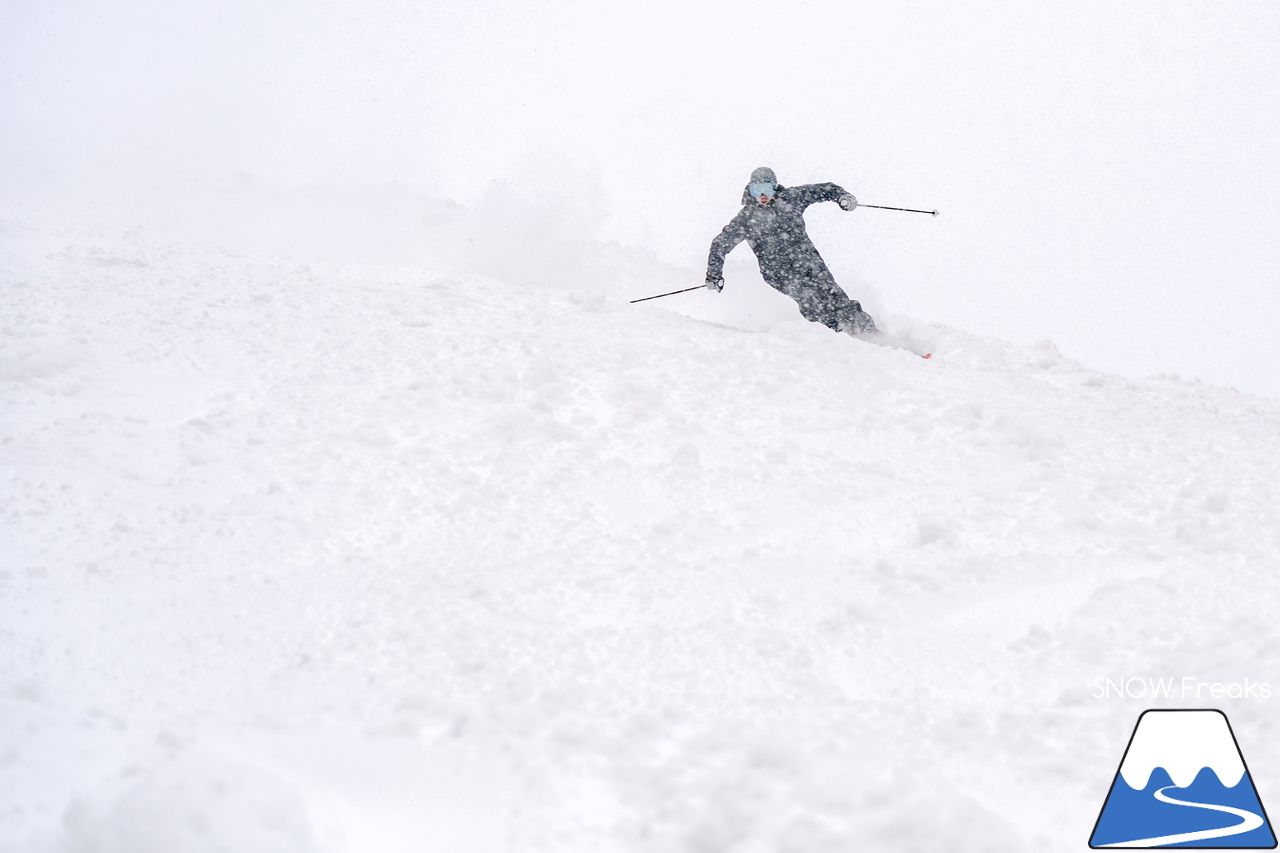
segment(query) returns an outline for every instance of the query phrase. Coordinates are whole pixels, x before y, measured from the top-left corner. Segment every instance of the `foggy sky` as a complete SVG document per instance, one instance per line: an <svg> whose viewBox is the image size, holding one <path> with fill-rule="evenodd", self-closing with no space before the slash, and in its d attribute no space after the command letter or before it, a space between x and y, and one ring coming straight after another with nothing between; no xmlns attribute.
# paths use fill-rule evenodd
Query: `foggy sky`
<svg viewBox="0 0 1280 853"><path fill-rule="evenodd" d="M208 189L236 175L285 187L398 187L428 198L475 204L499 182L519 189L532 217L549 207L578 207L590 213L585 235L649 249L699 282L709 240L733 214L750 169L768 164L786 184L835 180L869 203L939 208L938 219L880 211L813 210L808 220L816 243L850 294L871 293L888 310L1023 342L1047 337L1088 366L1132 375L1171 372L1280 396L1280 345L1273 330L1280 311L1275 233L1280 222L1277 165L1280 10L1272 3L900 4L821 2L790 10L764 2L595 3L395 2L336 3L24 2L0 4L0 216L75 217L152 226L206 209Z"/></svg>

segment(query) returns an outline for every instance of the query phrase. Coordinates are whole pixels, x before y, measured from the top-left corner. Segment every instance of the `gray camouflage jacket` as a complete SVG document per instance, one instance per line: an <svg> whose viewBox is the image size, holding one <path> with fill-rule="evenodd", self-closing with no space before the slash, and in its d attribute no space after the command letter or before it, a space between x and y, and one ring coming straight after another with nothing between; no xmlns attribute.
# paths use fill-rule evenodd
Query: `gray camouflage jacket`
<svg viewBox="0 0 1280 853"><path fill-rule="evenodd" d="M756 255L762 276L772 287L785 290L786 285L804 280L834 284L834 279L807 234L803 214L809 205L823 201L835 201L847 191L832 182L794 187L779 187L769 205L761 205L744 189L743 208L712 242L708 261L707 274L708 279L722 279L725 256L744 239Z"/></svg>

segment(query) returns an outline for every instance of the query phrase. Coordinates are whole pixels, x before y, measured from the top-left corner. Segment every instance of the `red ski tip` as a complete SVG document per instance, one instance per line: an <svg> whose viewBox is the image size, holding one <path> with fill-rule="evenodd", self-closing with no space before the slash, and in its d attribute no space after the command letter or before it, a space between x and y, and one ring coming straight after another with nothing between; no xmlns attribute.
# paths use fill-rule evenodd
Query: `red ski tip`
<svg viewBox="0 0 1280 853"><path fill-rule="evenodd" d="M921 356L925 359L930 359L931 357L931 353Z"/></svg>

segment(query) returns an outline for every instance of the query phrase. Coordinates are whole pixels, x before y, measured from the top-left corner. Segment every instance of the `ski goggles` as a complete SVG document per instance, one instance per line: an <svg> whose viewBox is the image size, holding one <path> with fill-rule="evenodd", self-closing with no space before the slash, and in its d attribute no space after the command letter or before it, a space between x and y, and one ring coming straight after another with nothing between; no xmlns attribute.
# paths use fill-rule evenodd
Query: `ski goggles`
<svg viewBox="0 0 1280 853"><path fill-rule="evenodd" d="M772 197L775 192L775 184L772 182L762 182L760 183L751 183L749 186L749 191L752 197L758 199L762 196Z"/></svg>

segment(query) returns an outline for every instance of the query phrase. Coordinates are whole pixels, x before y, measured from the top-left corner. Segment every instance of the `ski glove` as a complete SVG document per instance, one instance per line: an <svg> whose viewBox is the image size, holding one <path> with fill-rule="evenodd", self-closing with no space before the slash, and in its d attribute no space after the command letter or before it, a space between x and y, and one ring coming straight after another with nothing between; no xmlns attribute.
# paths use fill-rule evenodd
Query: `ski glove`
<svg viewBox="0 0 1280 853"><path fill-rule="evenodd" d="M837 200L840 207L846 211L851 211L859 205L855 197L849 193L845 193Z"/></svg>
<svg viewBox="0 0 1280 853"><path fill-rule="evenodd" d="M706 288L719 292L723 291L724 285L724 279L708 275L706 279Z"/></svg>

